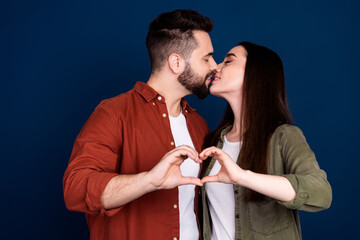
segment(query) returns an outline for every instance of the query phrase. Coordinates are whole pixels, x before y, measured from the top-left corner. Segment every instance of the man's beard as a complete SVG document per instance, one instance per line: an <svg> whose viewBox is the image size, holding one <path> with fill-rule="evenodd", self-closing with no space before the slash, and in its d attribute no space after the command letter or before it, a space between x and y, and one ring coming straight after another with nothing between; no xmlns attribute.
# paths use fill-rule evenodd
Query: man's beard
<svg viewBox="0 0 360 240"><path fill-rule="evenodd" d="M183 86L188 90L198 97L199 99L203 99L207 96L208 96L210 92L208 87L207 87L205 83L207 78L215 72L209 72L205 77L205 79L202 79L199 75L195 73L188 62L186 62L186 64L185 69L183 73L179 75L178 80L181 84Z"/></svg>

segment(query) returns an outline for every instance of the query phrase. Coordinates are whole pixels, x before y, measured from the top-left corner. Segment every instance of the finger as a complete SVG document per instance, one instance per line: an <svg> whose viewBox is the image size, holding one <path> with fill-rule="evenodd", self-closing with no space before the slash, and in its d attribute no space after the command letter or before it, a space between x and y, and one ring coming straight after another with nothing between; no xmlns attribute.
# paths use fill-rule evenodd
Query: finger
<svg viewBox="0 0 360 240"><path fill-rule="evenodd" d="M206 159L208 156L208 154L207 154L211 148L207 148L203 150L199 155L200 158L202 159Z"/></svg>
<svg viewBox="0 0 360 240"><path fill-rule="evenodd" d="M180 185L189 185L189 184L193 185L202 186L202 183L200 179L195 177L181 177Z"/></svg>
<svg viewBox="0 0 360 240"><path fill-rule="evenodd" d="M217 175L212 175L214 176L207 176L201 179L201 182L202 184L208 182L219 182L218 177Z"/></svg>
<svg viewBox="0 0 360 240"><path fill-rule="evenodd" d="M217 153L219 149L214 147L207 149L202 152L199 157L202 159L205 159L209 157L209 156L213 156L217 155Z"/></svg>
<svg viewBox="0 0 360 240"><path fill-rule="evenodd" d="M201 153L198 155L202 155L210 149L213 147L209 147L204 149L203 149Z"/></svg>
<svg viewBox="0 0 360 240"><path fill-rule="evenodd" d="M192 154L190 155L187 156L189 157L195 161L197 162L201 162L203 160L199 159L198 152L192 148L186 145L183 145L177 148L178 151L186 151Z"/></svg>
<svg viewBox="0 0 360 240"><path fill-rule="evenodd" d="M189 149L181 148L183 149L179 149L173 153L176 157L180 157L182 159L181 163L182 162L186 159L189 158L195 161L195 162L200 160L198 159L197 155L194 155L193 151L187 150Z"/></svg>
<svg viewBox="0 0 360 240"><path fill-rule="evenodd" d="M195 149L187 145L181 145L175 149L185 149L192 152L194 155L198 157L199 154L198 153Z"/></svg>
<svg viewBox="0 0 360 240"><path fill-rule="evenodd" d="M211 146L213 147L209 147L203 150L203 151L198 155L203 156L207 154L213 150L213 149L217 149L217 147Z"/></svg>
<svg viewBox="0 0 360 240"><path fill-rule="evenodd" d="M203 150L199 155L199 158L203 160L204 160L209 156L206 154L208 151L208 149Z"/></svg>
<svg viewBox="0 0 360 240"><path fill-rule="evenodd" d="M193 152L195 156L196 155L198 154L196 150L193 148L187 145L181 145L177 147L168 152L168 153L172 153L182 149L185 149Z"/></svg>
<svg viewBox="0 0 360 240"><path fill-rule="evenodd" d="M181 162L185 161L188 157L189 158L194 161L194 162L202 164L200 163L202 163L202 159L201 159L197 157L193 158L189 156L185 155L183 155L179 156L183 159L182 160Z"/></svg>
<svg viewBox="0 0 360 240"><path fill-rule="evenodd" d="M212 156L214 157L219 161L225 160L223 159L225 158L227 154L222 150L218 148L211 148L213 149L208 149L210 150L206 153L208 156Z"/></svg>

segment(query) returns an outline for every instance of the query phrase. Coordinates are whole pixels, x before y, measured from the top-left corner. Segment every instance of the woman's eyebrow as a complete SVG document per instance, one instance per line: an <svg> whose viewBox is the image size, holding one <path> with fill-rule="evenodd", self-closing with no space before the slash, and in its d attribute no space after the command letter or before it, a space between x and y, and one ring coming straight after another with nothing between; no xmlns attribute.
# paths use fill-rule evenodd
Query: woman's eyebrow
<svg viewBox="0 0 360 240"><path fill-rule="evenodd" d="M233 53L230 53L226 54L225 58L232 56L234 56L236 59L236 55Z"/></svg>

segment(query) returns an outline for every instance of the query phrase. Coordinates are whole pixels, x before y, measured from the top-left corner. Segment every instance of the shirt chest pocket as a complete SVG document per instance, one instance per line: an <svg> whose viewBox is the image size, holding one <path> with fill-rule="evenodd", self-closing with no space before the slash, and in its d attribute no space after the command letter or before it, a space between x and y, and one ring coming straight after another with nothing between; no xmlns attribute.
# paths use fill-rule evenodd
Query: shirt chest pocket
<svg viewBox="0 0 360 240"><path fill-rule="evenodd" d="M260 203L249 203L248 212L247 211L249 223L250 230L259 234L269 236L285 230L290 226L293 220L292 211L282 206L273 200L267 200Z"/></svg>

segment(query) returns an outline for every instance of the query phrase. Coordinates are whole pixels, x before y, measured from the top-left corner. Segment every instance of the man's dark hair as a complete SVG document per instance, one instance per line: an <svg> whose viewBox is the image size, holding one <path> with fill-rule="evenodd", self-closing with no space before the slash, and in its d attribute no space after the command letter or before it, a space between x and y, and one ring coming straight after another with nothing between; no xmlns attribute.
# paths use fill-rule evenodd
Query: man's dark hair
<svg viewBox="0 0 360 240"><path fill-rule="evenodd" d="M162 69L166 60L171 53L176 53L182 56L185 60L189 59L193 50L197 48L198 44L193 34L193 30L200 30L209 33L213 27L213 21L209 18L202 15L196 11L192 10L175 10L175 11L163 13L156 17L149 26L149 31L147 36L146 43L151 63L151 71L155 72Z"/></svg>

